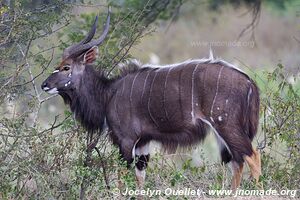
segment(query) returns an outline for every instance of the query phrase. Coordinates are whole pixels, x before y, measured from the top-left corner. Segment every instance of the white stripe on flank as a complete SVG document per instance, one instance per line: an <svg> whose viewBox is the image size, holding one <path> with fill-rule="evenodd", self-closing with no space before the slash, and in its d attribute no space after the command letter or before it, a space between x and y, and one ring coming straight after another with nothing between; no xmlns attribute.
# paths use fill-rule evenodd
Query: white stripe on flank
<svg viewBox="0 0 300 200"><path fill-rule="evenodd" d="M133 87L136 79L140 72L138 72L135 76L133 80L130 92L130 102L132 102L132 97Z"/></svg>
<svg viewBox="0 0 300 200"><path fill-rule="evenodd" d="M148 100L148 104L147 108L148 106L148 111L151 118L154 123L158 126L158 125L151 113L150 108L150 102L152 90L155 79L158 73L156 72L154 72L155 74L151 84L149 94Z"/></svg>
<svg viewBox="0 0 300 200"><path fill-rule="evenodd" d="M121 126L121 122L120 121L118 112L117 107L117 103L116 103L118 95L118 92L116 92L116 95L114 100L114 104L116 116L119 126L120 127Z"/></svg>
<svg viewBox="0 0 300 200"><path fill-rule="evenodd" d="M192 112L191 110L192 121L195 122L194 107L194 79L195 73L197 69L199 64L197 64L193 71L192 76L192 87L191 91L192 89L191 94L192 94L191 98Z"/></svg>
<svg viewBox="0 0 300 200"><path fill-rule="evenodd" d="M220 142L227 148L228 152L232 155L232 153L227 144L224 140L219 134L215 128L214 128L210 122L205 119L201 118L200 119L200 120L209 125L212 129L216 136L218 140L218 142Z"/></svg>
<svg viewBox="0 0 300 200"><path fill-rule="evenodd" d="M122 91L121 95L122 97L124 92L125 86L126 76L123 80Z"/></svg>
<svg viewBox="0 0 300 200"><path fill-rule="evenodd" d="M146 77L144 82L143 89L141 97L142 100L145 90L146 84L148 77L149 76L151 71L149 70Z"/></svg>
<svg viewBox="0 0 300 200"><path fill-rule="evenodd" d="M169 68L167 73L164 85L163 98L163 105L165 113L167 119L169 119L167 111L165 105L166 99L166 95L165 97L166 93L167 85L167 81L170 71L174 68Z"/></svg>
<svg viewBox="0 0 300 200"><path fill-rule="evenodd" d="M219 86L220 79L222 71L224 67L223 65L219 72L217 82L216 92L213 100L212 106L210 112L210 117L212 121L214 121L213 118L212 113L213 115L213 110L216 98L218 94Z"/></svg>
<svg viewBox="0 0 300 200"><path fill-rule="evenodd" d="M252 89L250 84L250 88L248 94L247 101L248 107L250 102L250 97L252 93Z"/></svg>

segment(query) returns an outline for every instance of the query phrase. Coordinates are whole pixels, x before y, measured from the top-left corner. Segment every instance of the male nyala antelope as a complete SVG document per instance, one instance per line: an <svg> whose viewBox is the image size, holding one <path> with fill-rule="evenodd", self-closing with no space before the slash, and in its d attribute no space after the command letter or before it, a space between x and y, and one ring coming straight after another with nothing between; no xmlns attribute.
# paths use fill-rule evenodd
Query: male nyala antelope
<svg viewBox="0 0 300 200"><path fill-rule="evenodd" d="M164 148L174 150L178 147L187 147L198 143L206 137L209 127L215 134L219 145L222 162L226 163L230 162L233 170L232 189L236 189L240 184L244 160L248 163L252 176L258 181L261 170L259 153L253 149L251 142L256 134L259 118L259 94L257 86L246 74L232 65L222 60L215 60L212 55L207 59L190 60L180 63L164 66L141 65L135 62L129 62L123 68L120 76L113 78L108 78L102 70L96 72L91 64L95 61L97 54L97 46L102 43L109 30L110 14L109 14L102 34L98 39L92 40L96 31L97 17L88 35L80 42L65 49L61 63L55 70L42 84L42 89L51 94L58 93L70 107L76 117L88 131L101 131L106 120L113 143L119 147L121 156L130 164L136 158L135 169L138 186L142 188L145 177L145 169L149 160L149 141L154 140L160 142Z"/></svg>

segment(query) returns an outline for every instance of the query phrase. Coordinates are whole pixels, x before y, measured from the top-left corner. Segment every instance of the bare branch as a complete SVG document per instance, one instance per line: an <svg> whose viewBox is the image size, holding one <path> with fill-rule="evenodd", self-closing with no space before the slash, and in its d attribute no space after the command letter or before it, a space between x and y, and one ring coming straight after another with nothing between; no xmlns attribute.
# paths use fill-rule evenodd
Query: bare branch
<svg viewBox="0 0 300 200"><path fill-rule="evenodd" d="M252 8L252 15L253 15L251 23L246 26L241 32L238 37L238 41L246 32L251 31L252 31L252 38L254 38L254 33L253 31L257 24L258 24L260 16L261 8L261 1L259 1L255 3L254 4Z"/></svg>
<svg viewBox="0 0 300 200"><path fill-rule="evenodd" d="M49 101L48 100L57 96L58 96L58 94L54 94L54 95L49 96L41 100L40 101L41 104L45 102L45 101Z"/></svg>

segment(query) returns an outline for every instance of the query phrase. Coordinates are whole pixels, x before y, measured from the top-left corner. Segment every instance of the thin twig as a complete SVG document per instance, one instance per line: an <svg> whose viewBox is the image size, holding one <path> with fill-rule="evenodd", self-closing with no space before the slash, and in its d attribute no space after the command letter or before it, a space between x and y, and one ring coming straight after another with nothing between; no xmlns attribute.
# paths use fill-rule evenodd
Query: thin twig
<svg viewBox="0 0 300 200"><path fill-rule="evenodd" d="M56 124L56 120L52 123L51 127L40 132L35 134L23 135L18 135L8 134L4 134L0 133L0 136L8 137L17 138L27 138L39 136L50 131L52 132L53 130L58 128L62 125L63 125L66 120L70 118L68 117L72 116L70 115L66 117L65 117L63 121L60 121L62 122L56 125L54 124Z"/></svg>
<svg viewBox="0 0 300 200"><path fill-rule="evenodd" d="M59 47L61 45L55 45L57 46L53 46L49 48L45 49L43 49L43 50L32 55L32 57L34 57L39 54L43 53L50 50L54 50L54 49Z"/></svg>
<svg viewBox="0 0 300 200"><path fill-rule="evenodd" d="M112 68L108 71L107 76L111 75L110 74L114 69L125 57L128 53L132 46L136 41L140 35L141 35L142 31L140 31L133 40L132 40L124 46L124 48L127 47L127 50L126 48L125 52L119 60L114 64ZM127 45L127 44L129 44L128 48ZM122 50L120 52L124 49L122 47Z"/></svg>
<svg viewBox="0 0 300 200"><path fill-rule="evenodd" d="M57 96L58 96L58 94L54 94L54 95L49 96L41 100L40 101L41 104L45 102L45 101L49 101L48 100Z"/></svg>
<svg viewBox="0 0 300 200"><path fill-rule="evenodd" d="M110 188L109 181L106 169L106 166L103 159L102 158L101 154L98 148L96 146L95 149L98 154L101 164L101 165L103 172L104 179L106 186L106 187L109 191Z"/></svg>
<svg viewBox="0 0 300 200"><path fill-rule="evenodd" d="M39 38L42 38L50 35L56 32L57 32L62 29L69 25L71 23L68 21L67 20L66 24L65 24L62 26L50 32L48 32L44 34L39 36Z"/></svg>
<svg viewBox="0 0 300 200"><path fill-rule="evenodd" d="M167 27L164 32L167 33L172 24L174 23L176 18L179 14L181 6L183 5L183 1L181 0L180 0L178 5L176 6L175 10L172 14L171 20L170 21L168 25L167 26Z"/></svg>
<svg viewBox="0 0 300 200"><path fill-rule="evenodd" d="M45 70L49 67L53 59L54 55L54 49L53 49L50 60L48 62L46 66L47 67L43 67L42 71L32 79L24 83L20 84L13 85L12 87L16 87L23 86L30 83L43 74Z"/></svg>
<svg viewBox="0 0 300 200"><path fill-rule="evenodd" d="M108 5L106 4L97 4L91 5L81 4L75 3L71 3L72 6L85 7L108 7Z"/></svg>

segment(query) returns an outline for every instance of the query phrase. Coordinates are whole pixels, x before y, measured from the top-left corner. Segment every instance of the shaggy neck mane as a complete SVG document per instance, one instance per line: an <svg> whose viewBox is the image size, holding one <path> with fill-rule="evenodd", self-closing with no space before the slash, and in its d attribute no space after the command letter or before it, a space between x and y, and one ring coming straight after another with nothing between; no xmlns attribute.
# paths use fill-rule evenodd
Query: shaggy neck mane
<svg viewBox="0 0 300 200"><path fill-rule="evenodd" d="M98 72L94 70L92 66L87 65L84 73L77 89L69 92L60 94L63 98L66 104L69 104L72 112L75 114L76 119L80 121L84 128L92 132L98 131L101 132L103 128L105 120L106 114L106 106L109 95L108 88L110 80L107 79L102 71Z"/></svg>

